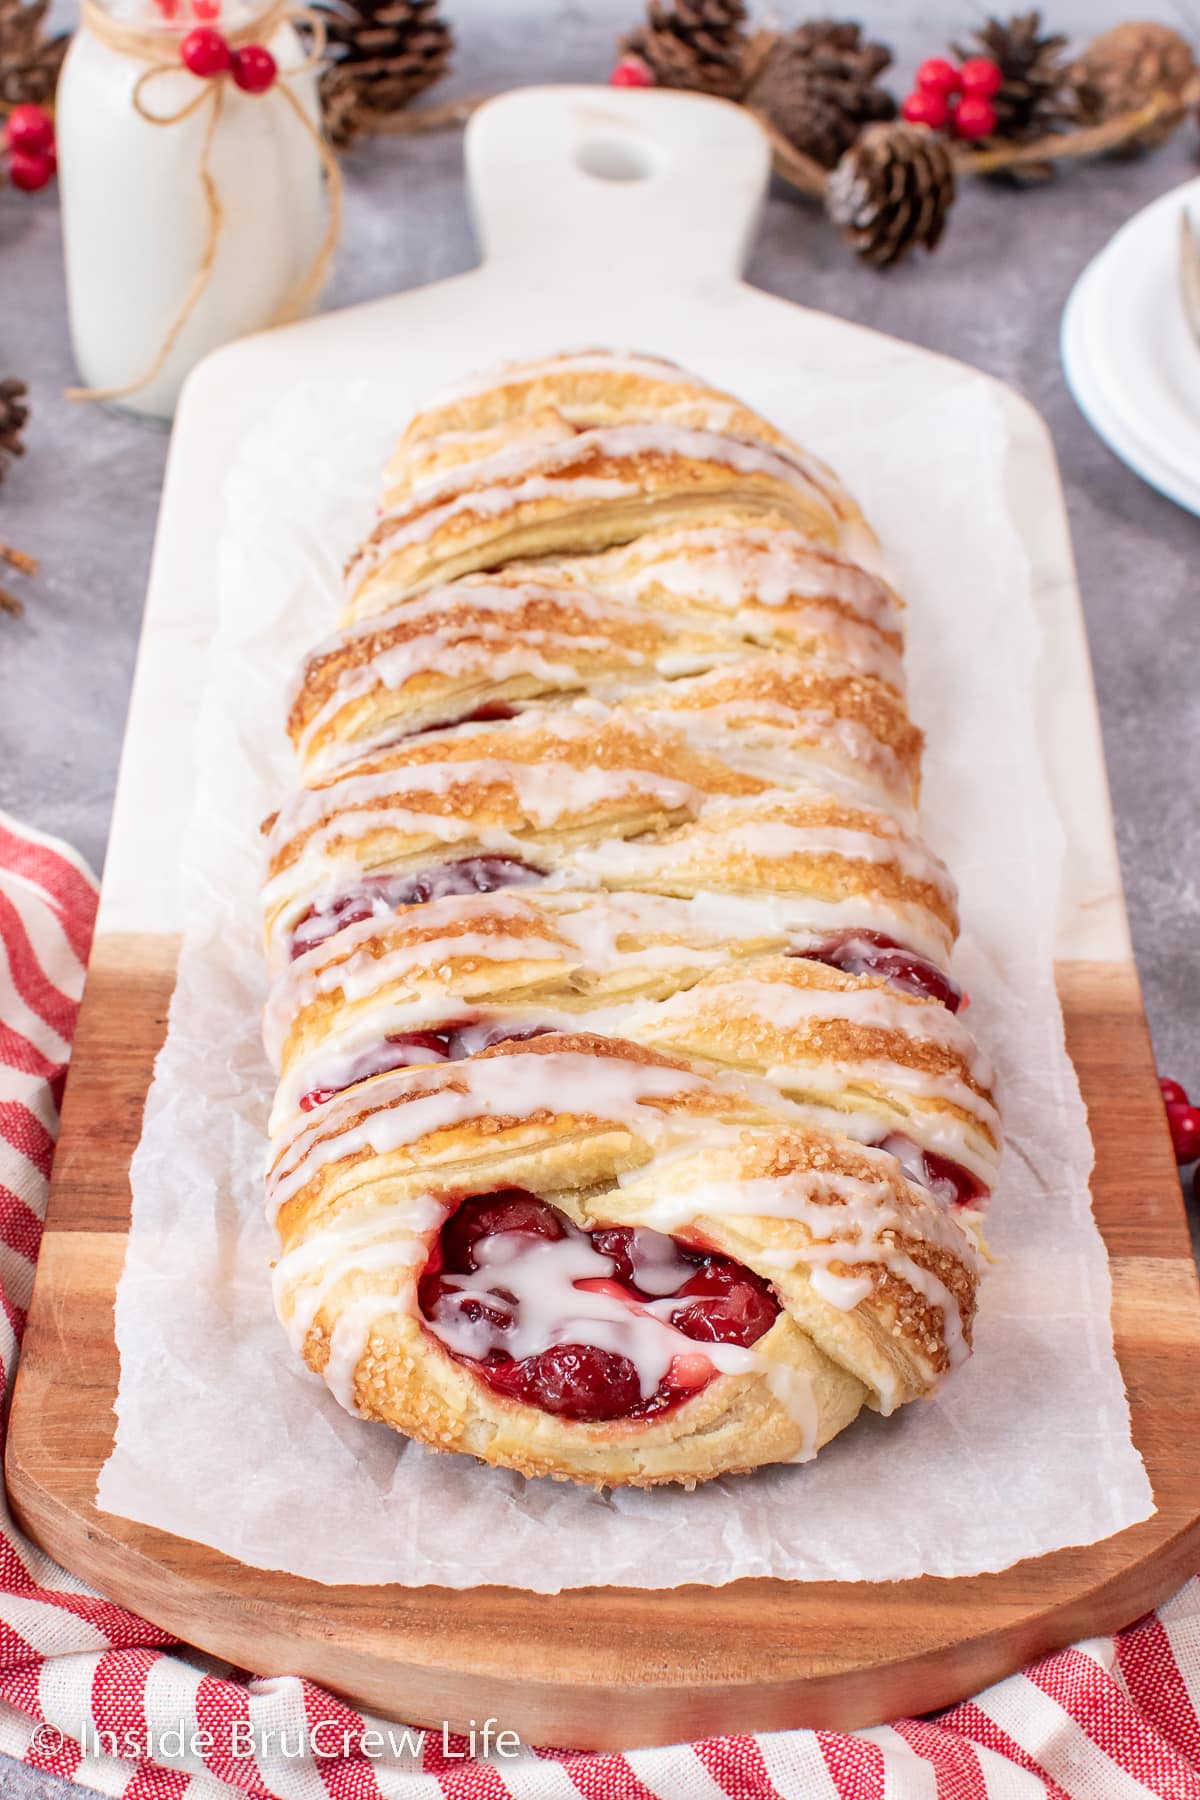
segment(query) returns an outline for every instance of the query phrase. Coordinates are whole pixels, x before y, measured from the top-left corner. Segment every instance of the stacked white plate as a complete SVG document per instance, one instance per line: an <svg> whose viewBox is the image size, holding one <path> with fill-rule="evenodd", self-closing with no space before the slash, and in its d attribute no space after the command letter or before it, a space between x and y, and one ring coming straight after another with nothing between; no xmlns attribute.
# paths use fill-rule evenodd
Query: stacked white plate
<svg viewBox="0 0 1200 1800"><path fill-rule="evenodd" d="M1062 356L1067 379L1078 406L1115 453L1150 484L1196 514L1200 514L1200 345L1189 329L1181 298L1179 275L1180 218L1185 208L1200 230L1200 180L1193 180L1161 197L1128 222L1084 271L1067 302L1062 324Z"/></svg>

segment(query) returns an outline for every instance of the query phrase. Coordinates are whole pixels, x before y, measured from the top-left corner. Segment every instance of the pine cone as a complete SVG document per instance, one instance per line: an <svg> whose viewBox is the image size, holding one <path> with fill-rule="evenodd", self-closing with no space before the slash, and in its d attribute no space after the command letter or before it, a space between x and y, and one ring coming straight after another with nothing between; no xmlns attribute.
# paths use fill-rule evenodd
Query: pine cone
<svg viewBox="0 0 1200 1800"><path fill-rule="evenodd" d="M314 9L324 19L327 35L327 63L319 84L325 130L331 142L339 148L348 147L359 133L401 111L415 96L441 78L447 69L454 44L451 29L438 12L438 0L315 0Z"/></svg>
<svg viewBox="0 0 1200 1800"><path fill-rule="evenodd" d="M858 24L815 20L774 41L747 95L747 104L762 115L789 143L824 167L832 169L866 124L895 117L895 100L874 79L892 63L888 47L863 39Z"/></svg>
<svg viewBox="0 0 1200 1800"><path fill-rule="evenodd" d="M1197 68L1191 47L1180 33L1165 25L1152 22L1129 22L1102 33L1087 46L1070 71L1083 117L1090 123L1100 123L1122 112L1138 109L1159 98L1168 103L1158 119L1120 146L1114 154L1131 154L1160 145L1168 139L1187 114L1187 91Z"/></svg>
<svg viewBox="0 0 1200 1800"><path fill-rule="evenodd" d="M740 99L745 89L748 39L745 29L746 8L743 0L681 0L673 7L660 0L650 0L647 22L620 40L620 55L638 59L649 70L657 86L698 91L729 99Z"/></svg>
<svg viewBox="0 0 1200 1800"><path fill-rule="evenodd" d="M0 482L4 479L10 461L24 452L22 434L29 416L29 410L26 402L27 388L25 383L14 377L0 379Z"/></svg>
<svg viewBox="0 0 1200 1800"><path fill-rule="evenodd" d="M829 177L826 192L826 212L858 255L878 268L886 267L902 259L917 244L933 251L940 239L955 192L953 161L946 143L925 128L901 123L879 123L868 126L843 156Z"/></svg>
<svg viewBox="0 0 1200 1800"><path fill-rule="evenodd" d="M49 37L43 36L43 27L50 0L0 0L0 105L7 107L28 103L45 106L53 100L59 72L69 41L68 32Z"/></svg>
<svg viewBox="0 0 1200 1800"><path fill-rule="evenodd" d="M1079 121L1079 104L1064 54L1067 42L1062 34L1041 35L1041 14L1036 10L1004 20L992 17L972 34L976 42L970 47L952 46L960 60L981 55L998 64L1004 81L992 101L997 117L996 137L1011 142L1026 142L1067 129Z"/></svg>

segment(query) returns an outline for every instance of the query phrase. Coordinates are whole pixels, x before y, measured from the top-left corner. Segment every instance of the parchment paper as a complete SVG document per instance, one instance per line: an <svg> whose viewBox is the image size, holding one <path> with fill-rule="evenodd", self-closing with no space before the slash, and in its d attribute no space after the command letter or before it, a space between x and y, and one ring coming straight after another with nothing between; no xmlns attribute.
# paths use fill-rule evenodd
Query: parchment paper
<svg viewBox="0 0 1200 1800"><path fill-rule="evenodd" d="M877 527L908 602L911 709L929 735L922 824L960 882L964 930L955 969L971 995L970 1023L999 1066L1009 1141L988 1230L998 1260L984 1284L974 1357L935 1398L885 1421L867 1413L812 1464L717 1481L696 1492L594 1493L430 1454L385 1428L349 1417L294 1357L272 1312L267 1271L275 1243L263 1217L261 1180L271 1076L258 1039L264 980L259 943L260 823L293 779L282 722L284 688L303 649L332 628L341 560L369 523L380 468L408 409L367 384L310 383L295 392L247 441L229 476L227 525L220 552L220 610L196 740L197 790L182 875L189 903L178 983L133 1166L133 1227L115 1315L121 1365L116 1446L98 1482L101 1508L208 1543L245 1562L329 1582L465 1585L499 1582L541 1591L605 1583L658 1587L760 1576L881 1580L976 1573L1116 1532L1154 1510L1111 1344L1109 1272L1087 1195L1092 1149L1053 986L1051 957L1064 844L1039 758L1031 698L1040 642L1024 552L1002 500L1007 433L994 393L970 376L930 397L914 386L847 407L845 386L807 374L800 397L772 414L841 470Z"/></svg>

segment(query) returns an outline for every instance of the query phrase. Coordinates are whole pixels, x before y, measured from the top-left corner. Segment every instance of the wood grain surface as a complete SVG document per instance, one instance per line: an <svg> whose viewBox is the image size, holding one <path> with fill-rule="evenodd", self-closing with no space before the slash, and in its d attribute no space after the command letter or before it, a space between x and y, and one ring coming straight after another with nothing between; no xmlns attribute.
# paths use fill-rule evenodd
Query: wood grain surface
<svg viewBox="0 0 1200 1800"><path fill-rule="evenodd" d="M1063 1551L987 1576L880 1584L753 1581L654 1592L598 1588L545 1597L496 1587L467 1590L331 1587L241 1565L207 1547L95 1511L95 1481L112 1443L118 1367L111 1322L129 1215L128 1170L173 982L175 942L169 938L108 936L96 942L77 1034L43 1245L10 1422L6 1471L16 1516L35 1541L112 1597L202 1648L253 1670L305 1674L361 1705L410 1722L460 1728L491 1715L530 1742L616 1749L724 1732L802 1725L848 1728L951 1703L1072 1638L1122 1626L1169 1594L1200 1562L1200 1410L1195 1403L1200 1301L1134 968L1094 963L1060 964L1058 988L1097 1148L1094 1203L1112 1263L1116 1344L1158 1510L1152 1518L1098 1545Z"/></svg>

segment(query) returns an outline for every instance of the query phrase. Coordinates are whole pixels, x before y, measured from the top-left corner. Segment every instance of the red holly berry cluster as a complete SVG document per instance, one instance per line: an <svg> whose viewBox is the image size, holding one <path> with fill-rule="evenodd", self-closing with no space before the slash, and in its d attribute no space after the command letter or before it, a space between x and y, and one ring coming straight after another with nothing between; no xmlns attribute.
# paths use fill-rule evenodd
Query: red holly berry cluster
<svg viewBox="0 0 1200 1800"><path fill-rule="evenodd" d="M1180 1083L1167 1079L1160 1079L1160 1087L1164 1102L1176 1160L1181 1167L1200 1161L1200 1106L1191 1105L1187 1094Z"/></svg>
<svg viewBox="0 0 1200 1800"><path fill-rule="evenodd" d="M23 102L12 109L4 126L3 143L8 155L8 175L13 186L24 191L33 192L45 187L55 174L57 166L54 125L50 116L41 106Z"/></svg>
<svg viewBox="0 0 1200 1800"><path fill-rule="evenodd" d="M915 87L903 103L901 110L903 117L910 122L948 131L961 139L974 140L989 136L996 131L997 117L993 101L1004 81L999 65L987 57L968 58L958 65L940 57L926 60L917 70Z"/></svg>
<svg viewBox="0 0 1200 1800"><path fill-rule="evenodd" d="M180 53L183 64L194 75L203 79L214 79L228 74L239 89L251 94L262 94L273 85L277 75L277 64L270 51L258 44L249 44L234 50L220 32L210 26L199 26L187 33L181 41Z"/></svg>

